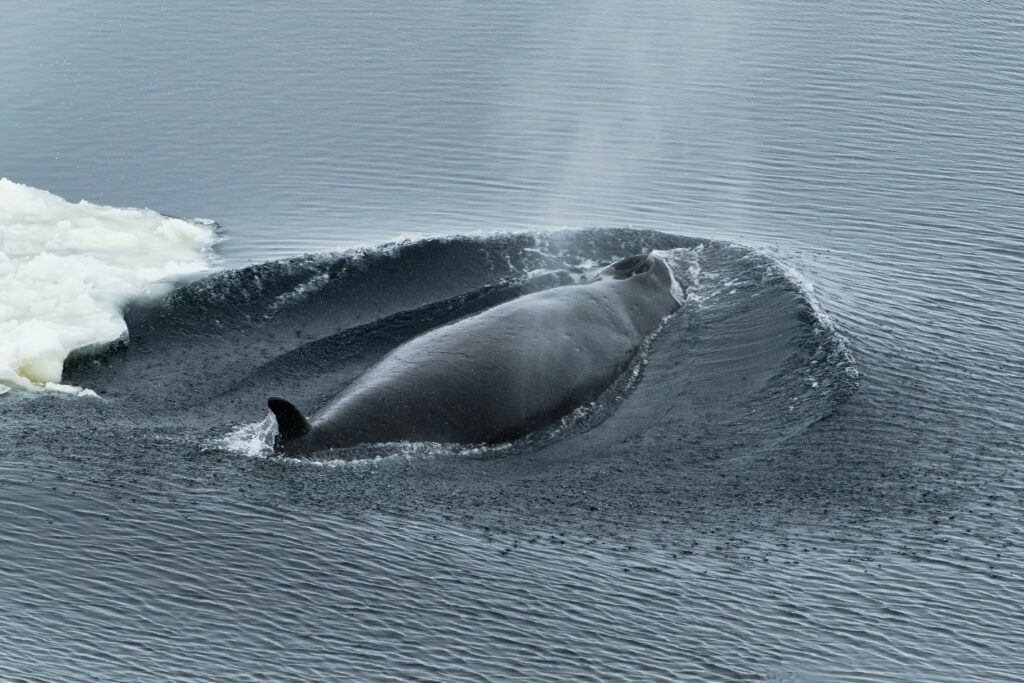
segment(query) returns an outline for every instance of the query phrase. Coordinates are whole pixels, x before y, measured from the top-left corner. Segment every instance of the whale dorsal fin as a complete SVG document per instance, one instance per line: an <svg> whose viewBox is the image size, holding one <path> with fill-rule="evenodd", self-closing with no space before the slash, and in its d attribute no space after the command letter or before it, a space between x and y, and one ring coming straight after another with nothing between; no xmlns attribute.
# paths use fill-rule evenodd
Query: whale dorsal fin
<svg viewBox="0 0 1024 683"><path fill-rule="evenodd" d="M297 408L290 402L280 397L269 397L268 406L275 416L278 426L278 430L281 442L286 443L303 436L311 430L310 424Z"/></svg>

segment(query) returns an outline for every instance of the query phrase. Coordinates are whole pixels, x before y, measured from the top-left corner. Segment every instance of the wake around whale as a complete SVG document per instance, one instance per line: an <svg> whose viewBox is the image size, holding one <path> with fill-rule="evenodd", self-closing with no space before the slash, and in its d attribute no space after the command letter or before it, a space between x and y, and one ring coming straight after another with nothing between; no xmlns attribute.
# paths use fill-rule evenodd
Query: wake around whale
<svg viewBox="0 0 1024 683"><path fill-rule="evenodd" d="M272 396L267 402L279 425L274 450L289 456L302 456L325 450L362 444L405 441L474 444L493 444L511 441L555 421L580 406L597 398L631 364L645 338L656 330L665 317L680 307L672 291L673 279L668 265L657 255L630 256L600 271L592 281L530 294L438 328L398 346L348 386L308 421L290 401Z"/></svg>

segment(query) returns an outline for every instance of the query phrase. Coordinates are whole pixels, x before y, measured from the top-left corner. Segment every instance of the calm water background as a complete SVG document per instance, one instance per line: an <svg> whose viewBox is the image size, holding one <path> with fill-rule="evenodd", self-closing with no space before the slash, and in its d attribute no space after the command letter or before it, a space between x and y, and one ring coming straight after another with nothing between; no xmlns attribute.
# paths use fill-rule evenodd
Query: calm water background
<svg viewBox="0 0 1024 683"><path fill-rule="evenodd" d="M736 242L764 250L800 272L846 338L861 372L861 390L834 415L786 442L705 470L685 492L700 499L700 514L673 517L653 502L659 482L622 488L647 506L628 516L628 503L598 485L594 507L619 511L599 529L504 501L530 488L523 482L442 505L380 495L365 516L330 504L331 473L311 476L195 454L163 485L156 476L116 476L137 453L72 454L74 423L49 435L19 428L25 412L45 420L44 403L3 412L8 445L0 448L0 676L22 679L371 678L544 678L746 680L1019 680L1024 667L1021 435L1024 333L1024 11L1018 3L757 2L338 4L300 11L281 3L54 3L4 5L0 34L0 175L68 197L219 221L227 238L219 248L225 268L312 251L376 244L399 236L593 226L634 227ZM401 490L418 467L381 475Z"/></svg>

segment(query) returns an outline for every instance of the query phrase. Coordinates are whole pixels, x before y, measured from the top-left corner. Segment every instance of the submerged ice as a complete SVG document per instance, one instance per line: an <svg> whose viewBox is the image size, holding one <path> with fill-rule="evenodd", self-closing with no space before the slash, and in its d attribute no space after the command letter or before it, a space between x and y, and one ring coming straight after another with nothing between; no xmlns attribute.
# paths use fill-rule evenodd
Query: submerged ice
<svg viewBox="0 0 1024 683"><path fill-rule="evenodd" d="M74 204L46 191L0 178L0 394L12 389L79 391L60 383L65 359L75 350L112 343L128 335L121 309L129 300L161 296L170 289L174 280L208 269L216 236L212 225L168 217L147 209L107 207L83 201Z"/></svg>

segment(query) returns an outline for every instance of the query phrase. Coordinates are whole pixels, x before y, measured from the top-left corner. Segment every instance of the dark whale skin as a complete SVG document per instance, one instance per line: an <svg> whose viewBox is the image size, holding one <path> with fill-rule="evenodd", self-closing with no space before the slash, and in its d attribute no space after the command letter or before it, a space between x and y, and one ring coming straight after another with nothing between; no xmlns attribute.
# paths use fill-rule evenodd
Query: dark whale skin
<svg viewBox="0 0 1024 683"><path fill-rule="evenodd" d="M643 342L679 304L672 292L672 274L663 260L655 255L635 255L603 269L594 281L533 293L427 332L395 348L342 391L307 423L297 409L282 398L268 400L280 428L274 449L292 457L365 443L409 441L472 444L493 444L513 440L550 423L600 395L630 364Z"/></svg>

